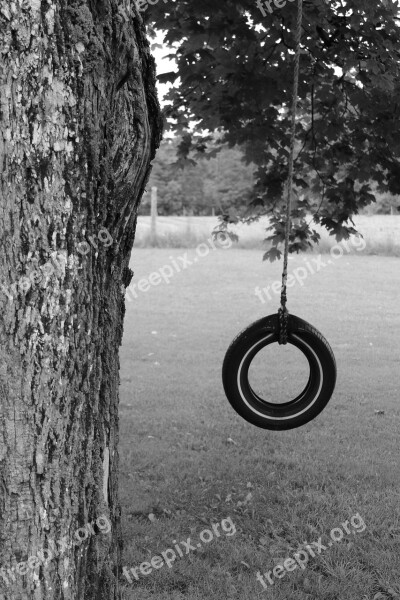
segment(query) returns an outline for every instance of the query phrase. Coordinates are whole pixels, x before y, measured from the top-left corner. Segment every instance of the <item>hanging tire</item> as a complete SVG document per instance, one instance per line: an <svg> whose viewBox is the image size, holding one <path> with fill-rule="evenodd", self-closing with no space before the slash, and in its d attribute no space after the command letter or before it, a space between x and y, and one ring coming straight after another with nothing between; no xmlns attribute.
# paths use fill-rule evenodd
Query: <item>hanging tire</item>
<svg viewBox="0 0 400 600"><path fill-rule="evenodd" d="M293 400L280 404L272 403L264 400L254 392L249 382L249 366L258 352L268 345L279 341L278 316L274 314L258 320L243 331L233 340L225 355L222 372L223 383L226 395L230 403L237 413L247 421L261 428L273 430L287 430L302 426L316 417L326 406L334 391L336 380L336 362L332 349L322 334L307 322L293 315L288 314L288 342L301 350L308 360L310 371L308 382L303 391Z"/></svg>

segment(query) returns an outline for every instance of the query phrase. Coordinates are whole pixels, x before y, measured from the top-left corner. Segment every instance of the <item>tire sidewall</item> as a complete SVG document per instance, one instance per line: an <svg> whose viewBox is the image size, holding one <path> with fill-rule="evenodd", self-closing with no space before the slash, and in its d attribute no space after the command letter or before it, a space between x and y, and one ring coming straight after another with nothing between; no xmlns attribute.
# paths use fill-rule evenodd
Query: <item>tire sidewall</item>
<svg viewBox="0 0 400 600"><path fill-rule="evenodd" d="M230 403L236 412L247 421L261 428L276 430L283 430L295 428L305 424L315 418L324 408L332 395L336 381L336 362L332 351L328 343L321 333L305 321L293 315L289 315L288 322L288 342L293 344L305 354L310 364L311 374L309 382L298 399L305 393L304 399L280 405L275 405L265 402L258 403L253 396L261 400L253 391L248 381L248 372L243 373L245 356L265 338L269 338L267 343L262 344L253 357L265 346L278 342L278 330L279 324L277 315L270 315L252 324L238 335L229 347L224 360L222 373L225 392Z"/></svg>

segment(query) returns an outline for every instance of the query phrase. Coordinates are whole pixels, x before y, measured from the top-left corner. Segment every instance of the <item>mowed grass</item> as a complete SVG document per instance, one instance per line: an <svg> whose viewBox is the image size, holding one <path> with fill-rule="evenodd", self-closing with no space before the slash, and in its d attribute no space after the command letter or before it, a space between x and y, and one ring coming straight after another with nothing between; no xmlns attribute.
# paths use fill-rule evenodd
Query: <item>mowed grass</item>
<svg viewBox="0 0 400 600"><path fill-rule="evenodd" d="M121 578L126 600L272 599L373 600L400 598L400 497L399 488L400 370L399 311L400 259L392 257L345 255L325 267L289 290L289 311L311 322L329 341L337 358L338 380L333 398L320 416L304 427L286 432L263 431L243 421L231 408L223 393L221 367L225 351L234 336L254 320L277 310L280 299L275 295L263 305L253 292L256 286L264 287L279 278L280 264L262 263L260 250L215 250L160 285L152 287L127 304L121 360L120 449L120 492L123 510L124 566L135 567L190 537L196 546L201 532L230 517L237 530L233 536L222 534L199 548L146 575L138 571L139 580ZM327 546L329 532L358 513L367 525L364 532L355 531L311 559L304 570L297 568L264 590L256 577L293 556L300 544L319 540ZM266 377L277 394L287 392L296 379L296 357L278 344L266 359L260 385L266 385ZM134 249L131 264L135 282L184 255L186 250L165 249ZM303 256L290 260L290 271L305 264ZM187 249L187 258L193 260L197 252Z"/></svg>

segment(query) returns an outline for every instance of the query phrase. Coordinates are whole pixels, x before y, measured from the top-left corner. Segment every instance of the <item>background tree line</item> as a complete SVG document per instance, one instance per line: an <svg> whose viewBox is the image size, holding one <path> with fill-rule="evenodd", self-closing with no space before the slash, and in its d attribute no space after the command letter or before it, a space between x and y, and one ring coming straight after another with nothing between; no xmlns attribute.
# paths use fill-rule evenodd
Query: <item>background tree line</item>
<svg viewBox="0 0 400 600"><path fill-rule="evenodd" d="M165 216L172 215L187 215L200 216L221 215L233 208L239 211L245 210L256 182L256 166L252 163L245 163L245 154L239 146L229 148L226 144L212 158L197 155L196 160L190 158L183 164L176 159L180 142L179 138L168 138L163 140L153 164L153 168L139 214L150 215L150 188L155 185L158 190L158 214ZM375 192L375 202L362 210L360 214L400 214L400 197L387 192L383 193Z"/></svg>

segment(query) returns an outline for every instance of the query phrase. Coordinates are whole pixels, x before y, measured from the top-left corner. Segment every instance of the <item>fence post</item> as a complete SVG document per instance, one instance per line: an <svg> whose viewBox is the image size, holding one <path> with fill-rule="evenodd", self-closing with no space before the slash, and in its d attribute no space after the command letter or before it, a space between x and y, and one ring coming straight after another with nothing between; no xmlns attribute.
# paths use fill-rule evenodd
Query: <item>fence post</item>
<svg viewBox="0 0 400 600"><path fill-rule="evenodd" d="M153 186L151 189L151 228L150 232L151 244L153 247L157 245L157 187Z"/></svg>

